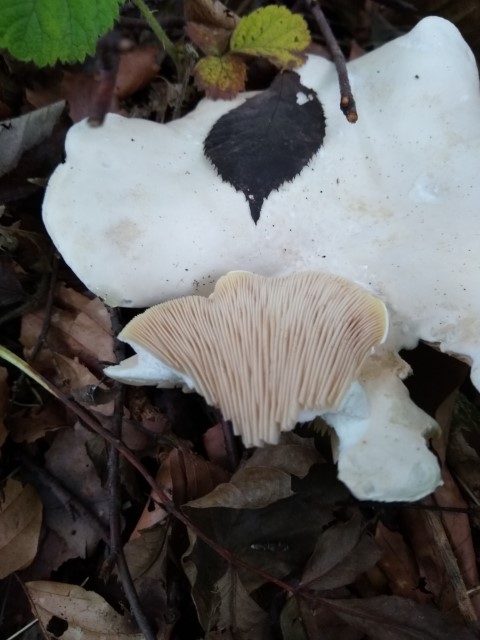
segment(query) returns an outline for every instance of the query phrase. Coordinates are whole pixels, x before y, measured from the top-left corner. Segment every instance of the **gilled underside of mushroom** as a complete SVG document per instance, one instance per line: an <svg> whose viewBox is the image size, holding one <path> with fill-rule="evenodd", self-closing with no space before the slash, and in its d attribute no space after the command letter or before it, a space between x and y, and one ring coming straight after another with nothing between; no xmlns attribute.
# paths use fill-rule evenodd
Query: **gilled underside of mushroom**
<svg viewBox="0 0 480 640"><path fill-rule="evenodd" d="M406 374L405 363L382 344L389 328L385 304L351 281L325 273L307 272L285 277L269 278L244 272L235 272L220 278L211 297L190 296L157 305L132 320L119 336L138 353L119 365L107 368L106 373L114 378L134 384L176 385L199 392L208 403L219 408L225 419L231 420L236 434L241 435L246 447L278 442L281 431L291 430L297 423L321 415L334 428L338 438L339 476L359 499L415 500L429 493L441 482L437 460L427 449L423 436L436 429L436 423L412 403L400 378Z"/></svg>

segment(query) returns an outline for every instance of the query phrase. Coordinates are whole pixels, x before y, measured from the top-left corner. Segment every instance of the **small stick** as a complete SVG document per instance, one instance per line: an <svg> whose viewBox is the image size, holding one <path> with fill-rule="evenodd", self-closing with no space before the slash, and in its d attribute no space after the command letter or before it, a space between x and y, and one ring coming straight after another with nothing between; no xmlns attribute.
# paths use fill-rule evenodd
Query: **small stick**
<svg viewBox="0 0 480 640"><path fill-rule="evenodd" d="M141 632L147 640L155 640L156 637L143 611L125 556L121 539L120 498L119 469L119 451L112 443L108 443L108 479L109 501L110 547L110 557L106 562L115 561L124 592L127 598L133 615ZM116 439L120 440L122 436L122 428L125 397L125 387L120 383L115 383L115 392L114 411L111 422L111 433ZM118 334L121 324L118 311L110 308L110 314L114 335ZM117 361L123 360L125 356L124 345L115 338L114 350Z"/></svg>
<svg viewBox="0 0 480 640"><path fill-rule="evenodd" d="M59 259L58 255L54 252L52 257L52 261L49 288L45 308L45 313L41 330L38 336L34 347L29 359L33 363L43 346L50 328L51 318L54 300L55 286L57 282L58 266Z"/></svg>
<svg viewBox="0 0 480 640"><path fill-rule="evenodd" d="M345 58L325 16L317 0L307 0L307 3L325 39L332 56L337 72L339 80L340 92L340 108L350 123L357 123L358 117L355 101L352 92L348 76Z"/></svg>

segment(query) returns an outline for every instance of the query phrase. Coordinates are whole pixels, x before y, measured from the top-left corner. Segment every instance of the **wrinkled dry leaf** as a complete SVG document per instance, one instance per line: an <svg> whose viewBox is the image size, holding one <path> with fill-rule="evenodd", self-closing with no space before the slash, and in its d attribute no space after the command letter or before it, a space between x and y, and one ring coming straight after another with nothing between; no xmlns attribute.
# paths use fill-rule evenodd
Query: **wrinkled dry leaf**
<svg viewBox="0 0 480 640"><path fill-rule="evenodd" d="M0 176L4 175L16 167L23 154L51 136L54 127L61 115L65 106L64 102L57 102L41 109L36 110L11 120L2 122L0 128L0 147L2 151L0 158Z"/></svg>
<svg viewBox="0 0 480 640"><path fill-rule="evenodd" d="M320 462L320 456L313 446L306 439L300 444L292 444L269 446L258 448L244 466L232 476L230 482L220 485L204 498L194 502L189 505L198 508L221 506L239 509L244 508L261 508L294 494L291 487L292 475L301 478L307 474L313 464Z"/></svg>
<svg viewBox="0 0 480 640"><path fill-rule="evenodd" d="M364 531L364 523L361 517L356 513L348 522L335 524L322 533L318 540L313 553L306 565L301 580L302 585L316 591L335 589L350 584L361 574L374 566L381 556L381 552L373 538Z"/></svg>
<svg viewBox="0 0 480 640"><path fill-rule="evenodd" d="M231 474L224 469L188 451L173 449L168 455L160 467L156 477L157 485L171 496L176 505L181 505L190 500L194 500L212 491L219 483L228 481ZM139 536L140 532L164 521L168 515L161 505L151 500L146 506L130 538L132 540Z"/></svg>
<svg viewBox="0 0 480 640"><path fill-rule="evenodd" d="M290 597L287 602L281 613L280 622L284 640L315 640L318 638L322 640L364 640L365 636L363 632L354 629L348 626L331 613L326 607L319 607L312 611L306 604L297 599ZM344 593L345 597L348 597L348 593Z"/></svg>
<svg viewBox="0 0 480 640"><path fill-rule="evenodd" d="M4 419L6 415L6 413L9 395L9 388L7 382L8 372L4 367L0 367L0 449L7 438L7 430L4 423Z"/></svg>
<svg viewBox="0 0 480 640"><path fill-rule="evenodd" d="M97 436L77 425L59 433L45 456L45 468L66 487L72 493L77 496L95 512L101 521L106 521L108 510L108 494L102 486L92 461L88 455L87 448L89 442L96 440ZM85 520L82 514L77 513L73 505L63 502L45 487L40 487L45 507L45 519L48 526L66 541L71 551L71 557L79 557L84 558L94 550L100 538L99 530L93 528L91 523Z"/></svg>
<svg viewBox="0 0 480 640"><path fill-rule="evenodd" d="M56 287L55 304L51 313L48 332L42 348L33 363L36 369L67 393L92 385L100 385L102 374L102 362L113 362L115 358L113 351L113 339L110 319L107 309L99 299L91 299L62 284ZM36 345L45 321L45 311L40 309L22 316L21 334L20 340L24 348L27 359ZM105 404L95 406L95 410L110 416L114 407L112 401Z"/></svg>
<svg viewBox="0 0 480 640"><path fill-rule="evenodd" d="M447 612L455 610L457 606L452 586L445 574L445 569L439 557L432 531L428 524L425 515L415 510L404 509L402 516L406 534L420 572L424 588L433 595L434 601L440 611Z"/></svg>
<svg viewBox="0 0 480 640"><path fill-rule="evenodd" d="M232 31L226 29L208 26L199 23L187 22L186 32L191 41L207 56L218 56L224 54L227 50Z"/></svg>
<svg viewBox="0 0 480 640"><path fill-rule="evenodd" d="M14 415L8 417L8 425L10 438L15 442L22 442L31 443L43 437L48 433L66 427L66 418L64 408L55 400L48 399L45 404L38 407L32 407L28 412L20 411Z"/></svg>
<svg viewBox="0 0 480 640"><path fill-rule="evenodd" d="M380 596L372 598L343 600L331 600L324 599L323 603L342 620L353 627L362 631L372 640L427 640L474 640L476 635L449 619L432 606L419 604L411 600L393 596Z"/></svg>
<svg viewBox="0 0 480 640"><path fill-rule="evenodd" d="M171 528L168 523L142 532L136 539L128 542L124 547L125 557L145 614L152 619L158 619L161 615L164 626L176 618L175 613L171 611L167 589L166 575L169 556L169 549Z"/></svg>
<svg viewBox="0 0 480 640"><path fill-rule="evenodd" d="M127 617L119 614L100 596L94 592L86 590L79 586L45 581L33 581L25 585L43 629L47 630L53 618L58 618L69 625L61 635L62 640L142 640L143 635L135 632L133 625ZM53 634L46 637L54 638Z"/></svg>
<svg viewBox="0 0 480 640"><path fill-rule="evenodd" d="M461 485L471 495L480 501L480 465L478 464L480 452L480 410L462 394L458 394L454 410L451 433L448 442L447 457L448 465ZM480 516L473 512L470 516L475 525L480 529Z"/></svg>
<svg viewBox="0 0 480 640"><path fill-rule="evenodd" d="M222 630L230 629L235 632L235 637L239 640L249 640L253 637L257 640L269 640L272 636L268 615L247 593L235 570L229 567L224 575L215 583L211 614L207 628L216 628Z"/></svg>
<svg viewBox="0 0 480 640"><path fill-rule="evenodd" d="M42 504L38 495L34 488L28 485L24 486L17 480L9 479L3 489L0 499L0 579L4 578L12 573L28 566L33 560L37 552L42 520Z"/></svg>
<svg viewBox="0 0 480 640"><path fill-rule="evenodd" d="M406 543L402 533L391 531L380 522L377 526L375 535L376 540L383 552L378 565L385 575L388 581L391 590L394 595L410 598L418 602L427 602L431 600L431 594L426 593L420 589L420 575L413 555L411 550Z"/></svg>
<svg viewBox="0 0 480 640"><path fill-rule="evenodd" d="M35 85L31 87L26 87L26 95L28 102L37 108L43 107L59 100L65 100L68 105L69 114L73 122L77 122L91 115L92 100L96 86L96 82L94 74L88 71L76 69L75 71L64 70L61 76L53 76L48 84L44 86ZM161 48L154 45L136 47L120 56L119 64L112 101L110 105L109 112L120 113L118 101L127 98L140 89L148 85L158 73L162 56Z"/></svg>
<svg viewBox="0 0 480 640"><path fill-rule="evenodd" d="M71 358L78 357L82 363L86 364L102 362L113 362L115 359L113 351L113 340L109 315L105 305L97 298L91 299L62 284L56 287L55 304L50 321L50 328L46 341L49 348ZM44 312L40 310L26 315L22 318L21 341L27 352L34 347L43 325L44 317Z"/></svg>
<svg viewBox="0 0 480 640"><path fill-rule="evenodd" d="M442 472L443 486L437 488L434 494L435 503L441 507L458 509L460 512L445 512L441 514L443 524L464 582L466 589L475 589L479 583L480 579L477 567L477 559L473 541L470 521L467 513L461 513L461 509L467 509L468 505L447 466L443 464ZM445 461L447 446L447 439L451 429L451 425L458 392L454 391L444 401L437 410L435 417L442 430L442 436L439 443L434 444L441 460ZM480 592L471 596L471 604L475 609L477 616L480 616Z"/></svg>
<svg viewBox="0 0 480 640"><path fill-rule="evenodd" d="M290 483L282 480L284 492L270 491L268 486L263 491L249 478L234 492L224 491L226 507L218 500L223 495L215 490L203 498L192 502L183 507L184 512L202 532L237 558L277 578L299 574L314 550L316 542L326 526L335 519L331 506L341 497L346 498L346 488L337 480L334 465L319 464L303 479L294 481L296 493L290 488L296 476L290 476ZM189 530L190 546L182 558L185 572L192 586L192 593L202 624L207 622L212 611L215 585L227 571L227 563ZM296 449L313 449L307 440L304 445L286 445L259 449L258 459L262 464L275 463L286 469L290 468L301 475L310 466L309 454ZM236 570L246 592L250 594L265 583L265 577L238 566ZM253 467L254 472L259 469L266 471L261 481L268 484L271 479L268 467ZM274 502L259 506L271 494L279 496ZM247 491L252 491L254 496L253 507ZM250 464L255 465L255 454ZM254 473L258 480L261 474Z"/></svg>
<svg viewBox="0 0 480 640"><path fill-rule="evenodd" d="M184 5L184 14L186 22L192 22L202 24L208 26L232 30L239 21L239 17L218 0L185 0Z"/></svg>

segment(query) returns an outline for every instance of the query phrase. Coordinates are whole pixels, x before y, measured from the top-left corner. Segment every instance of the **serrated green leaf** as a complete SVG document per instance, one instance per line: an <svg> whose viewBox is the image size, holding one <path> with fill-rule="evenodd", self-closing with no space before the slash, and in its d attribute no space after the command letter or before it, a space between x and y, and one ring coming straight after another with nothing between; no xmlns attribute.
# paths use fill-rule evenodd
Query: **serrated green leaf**
<svg viewBox="0 0 480 640"><path fill-rule="evenodd" d="M18 60L32 61L39 66L51 65L57 61L70 62L83 60L87 54L93 53L98 38L110 28L118 15L120 0L0 0L0 47L5 48Z"/></svg>
<svg viewBox="0 0 480 640"><path fill-rule="evenodd" d="M246 72L246 65L240 58L230 55L226 55L221 57L209 56L200 60L195 67L195 76L198 86L205 91L207 96L212 99L233 99L239 92L245 88Z"/></svg>
<svg viewBox="0 0 480 640"><path fill-rule="evenodd" d="M232 35L230 46L232 52L250 55L266 57L277 66L284 68L292 68L301 65L304 60L304 52L310 43L311 37L306 22L300 15L291 13L286 7L278 6L266 6L241 19Z"/></svg>

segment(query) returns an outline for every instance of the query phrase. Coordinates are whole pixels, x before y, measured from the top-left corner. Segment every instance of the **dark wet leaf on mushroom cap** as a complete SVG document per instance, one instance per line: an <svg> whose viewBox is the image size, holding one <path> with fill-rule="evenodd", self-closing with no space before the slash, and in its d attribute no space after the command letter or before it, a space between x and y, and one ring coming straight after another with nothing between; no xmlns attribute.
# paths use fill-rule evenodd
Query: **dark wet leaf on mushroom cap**
<svg viewBox="0 0 480 640"><path fill-rule="evenodd" d="M257 224L264 201L272 190L278 189L284 182L293 180L305 167L322 145L325 134L325 118L323 108L315 92L301 84L298 75L291 71L277 76L268 90L248 100L244 104L221 117L211 129L204 142L204 154L213 164L223 180L230 183L237 191L243 192L248 202L253 220Z"/></svg>

